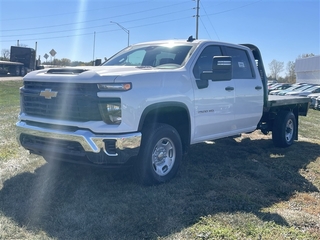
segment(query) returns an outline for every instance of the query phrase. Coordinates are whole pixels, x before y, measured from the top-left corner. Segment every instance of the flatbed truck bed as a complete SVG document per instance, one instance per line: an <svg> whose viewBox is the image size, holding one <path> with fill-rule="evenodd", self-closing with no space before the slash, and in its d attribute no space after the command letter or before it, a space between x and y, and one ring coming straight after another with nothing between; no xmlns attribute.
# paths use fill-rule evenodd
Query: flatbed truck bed
<svg viewBox="0 0 320 240"><path fill-rule="evenodd" d="M268 96L267 107L269 108L295 104L303 104L308 105L308 104L310 101L311 100L307 97L302 97L288 96L270 95Z"/></svg>
<svg viewBox="0 0 320 240"><path fill-rule="evenodd" d="M299 116L306 116L309 108L310 98L306 97L284 96L272 95L268 95L263 110L263 114L261 119L257 127L263 134L267 134L272 131L272 133L275 145L283 147L288 144L283 140L283 144L277 143L279 132L288 132L288 135L291 131L293 134L293 139L298 141L298 134ZM283 125L285 121L282 121L283 118L287 118L290 114L292 119L287 120L292 124ZM293 132L291 128L295 128Z"/></svg>

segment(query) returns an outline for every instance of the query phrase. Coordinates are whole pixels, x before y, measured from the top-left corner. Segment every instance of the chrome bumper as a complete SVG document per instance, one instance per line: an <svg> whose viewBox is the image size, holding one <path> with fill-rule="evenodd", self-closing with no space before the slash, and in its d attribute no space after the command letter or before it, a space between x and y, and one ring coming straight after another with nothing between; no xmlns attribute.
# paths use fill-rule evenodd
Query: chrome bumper
<svg viewBox="0 0 320 240"><path fill-rule="evenodd" d="M95 134L88 130L83 130L71 131L50 129L46 128L29 125L26 122L20 121L16 123L17 133L17 139L20 145L24 146L21 140L21 136L24 135L32 136L41 137L48 139L63 140L67 141L76 142L80 144L85 152L92 153L99 153L104 152L107 158L119 158L119 162L123 163L131 157L138 155L139 150L141 141L141 133L139 132L123 134L115 135ZM105 140L113 140L115 143L115 151L111 152L113 153L107 151Z"/></svg>

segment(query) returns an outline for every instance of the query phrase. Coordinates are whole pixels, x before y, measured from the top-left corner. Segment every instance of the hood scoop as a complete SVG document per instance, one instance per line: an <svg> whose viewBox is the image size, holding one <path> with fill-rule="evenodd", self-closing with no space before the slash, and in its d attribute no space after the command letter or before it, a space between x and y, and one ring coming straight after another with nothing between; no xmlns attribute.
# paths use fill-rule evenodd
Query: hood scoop
<svg viewBox="0 0 320 240"><path fill-rule="evenodd" d="M47 74L70 74L77 75L83 72L88 71L87 69L73 68L59 68L55 69L51 69L47 71Z"/></svg>

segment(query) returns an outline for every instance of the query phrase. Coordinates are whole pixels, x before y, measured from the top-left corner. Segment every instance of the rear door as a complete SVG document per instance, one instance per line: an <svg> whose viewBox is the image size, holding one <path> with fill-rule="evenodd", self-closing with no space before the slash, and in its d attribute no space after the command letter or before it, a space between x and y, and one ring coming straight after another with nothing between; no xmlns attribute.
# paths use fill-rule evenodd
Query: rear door
<svg viewBox="0 0 320 240"><path fill-rule="evenodd" d="M234 128L239 132L247 132L255 130L260 119L262 115L263 107L263 84L260 77L259 73L253 62L249 59L254 59L250 50L246 50L248 48L227 46L224 49L225 55L233 57L232 58L233 75L235 100L234 107L234 115L235 119L234 124Z"/></svg>

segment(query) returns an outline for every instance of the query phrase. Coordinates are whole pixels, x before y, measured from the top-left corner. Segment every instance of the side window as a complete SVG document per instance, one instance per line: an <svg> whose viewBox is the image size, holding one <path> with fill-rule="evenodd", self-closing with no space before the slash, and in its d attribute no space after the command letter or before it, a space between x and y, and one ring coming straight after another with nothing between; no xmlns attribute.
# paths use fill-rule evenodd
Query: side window
<svg viewBox="0 0 320 240"><path fill-rule="evenodd" d="M233 79L249 79L254 78L254 73L253 75L252 67L248 58L247 53L245 50L230 47L226 47L226 53L227 55L232 57L233 73Z"/></svg>
<svg viewBox="0 0 320 240"><path fill-rule="evenodd" d="M213 57L216 56L222 56L222 53L220 48L221 47L212 45L213 46L208 46L203 50L198 59L193 69L193 73L196 79L200 79L200 74L204 71L211 71L212 69L212 65Z"/></svg>

